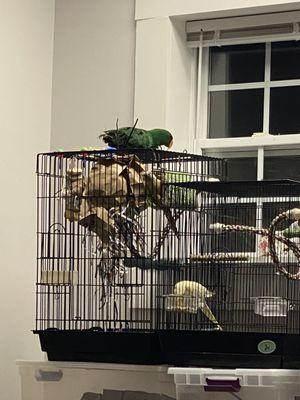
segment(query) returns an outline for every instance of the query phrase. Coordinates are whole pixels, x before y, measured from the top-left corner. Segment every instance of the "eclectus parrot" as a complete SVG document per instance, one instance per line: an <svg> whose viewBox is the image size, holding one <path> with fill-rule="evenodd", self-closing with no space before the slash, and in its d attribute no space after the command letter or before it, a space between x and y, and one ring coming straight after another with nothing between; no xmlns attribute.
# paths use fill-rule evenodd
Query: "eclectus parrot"
<svg viewBox="0 0 300 400"><path fill-rule="evenodd" d="M106 131L98 138L102 138L104 142L108 144L108 145L117 149L156 149L162 146L171 147L173 143L173 138L170 132L166 130L162 129L155 129L149 130L141 129L133 127L124 127Z"/></svg>

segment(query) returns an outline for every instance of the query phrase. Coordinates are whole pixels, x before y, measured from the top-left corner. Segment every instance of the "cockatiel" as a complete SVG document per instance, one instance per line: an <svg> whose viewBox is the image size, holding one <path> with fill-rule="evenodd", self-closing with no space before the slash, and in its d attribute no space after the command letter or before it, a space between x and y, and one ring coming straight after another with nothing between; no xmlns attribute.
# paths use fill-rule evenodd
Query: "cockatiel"
<svg viewBox="0 0 300 400"><path fill-rule="evenodd" d="M184 311L187 308L186 305L187 302L185 301L184 296L191 297L192 299L193 306L196 305L204 314L208 319L216 325L219 330L222 330L222 328L219 324L206 302L206 298L213 297L214 293L210 291L198 282L184 280L176 283L174 290L174 295L179 296L176 300L176 309Z"/></svg>
<svg viewBox="0 0 300 400"><path fill-rule="evenodd" d="M117 149L156 149L161 146L171 147L173 143L173 139L172 135L169 131L162 129L155 129L149 130L141 129L133 127L124 127L106 131L98 137L102 138L104 142L108 144L108 145Z"/></svg>

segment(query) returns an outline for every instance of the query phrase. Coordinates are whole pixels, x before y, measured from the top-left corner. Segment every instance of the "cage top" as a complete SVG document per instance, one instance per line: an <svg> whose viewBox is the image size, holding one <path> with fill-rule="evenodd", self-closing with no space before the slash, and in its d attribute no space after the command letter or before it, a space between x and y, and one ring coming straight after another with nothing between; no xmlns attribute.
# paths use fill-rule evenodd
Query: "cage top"
<svg viewBox="0 0 300 400"><path fill-rule="evenodd" d="M39 152L38 157L46 156L64 158L70 159L73 158L80 160L86 160L97 161L98 158L104 157L108 158L114 155L121 156L136 155L139 159L145 163L165 162L169 161L171 162L182 161L180 162L189 161L218 161L223 162L224 160L220 158L206 156L194 154L192 154L185 152L175 152L167 150L136 149L120 150L109 150L91 150L87 151L83 150L79 151L63 151L40 153Z"/></svg>
<svg viewBox="0 0 300 400"><path fill-rule="evenodd" d="M223 195L226 196L249 197L283 197L300 196L300 182L298 181L286 179L287 180L272 180L250 181L238 181L216 182L209 182L205 181L199 182L186 182L175 184L178 186L194 189L200 192L205 192Z"/></svg>

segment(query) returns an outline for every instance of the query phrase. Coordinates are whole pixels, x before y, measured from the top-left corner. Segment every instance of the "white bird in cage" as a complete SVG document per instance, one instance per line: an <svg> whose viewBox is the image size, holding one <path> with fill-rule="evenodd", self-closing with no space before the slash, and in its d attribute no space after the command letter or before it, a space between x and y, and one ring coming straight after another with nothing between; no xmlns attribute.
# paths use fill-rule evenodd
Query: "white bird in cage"
<svg viewBox="0 0 300 400"><path fill-rule="evenodd" d="M194 281L190 281L184 280L176 283L174 290L175 304L175 309L181 311L186 311L190 309L200 309L208 319L216 325L219 330L223 330L222 329L206 302L206 298L214 297L214 293L210 291L205 287L199 283Z"/></svg>

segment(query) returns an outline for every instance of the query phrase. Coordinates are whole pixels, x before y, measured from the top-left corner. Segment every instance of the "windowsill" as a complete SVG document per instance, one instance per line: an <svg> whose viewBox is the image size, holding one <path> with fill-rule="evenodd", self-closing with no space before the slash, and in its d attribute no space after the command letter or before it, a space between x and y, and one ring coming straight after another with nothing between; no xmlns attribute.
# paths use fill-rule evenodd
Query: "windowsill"
<svg viewBox="0 0 300 400"><path fill-rule="evenodd" d="M245 137L229 138L207 139L195 139L195 143L197 147L204 149L225 148L241 148L239 147L247 148L250 150L259 147L266 147L271 148L281 146L279 147L289 146L287 147L298 145L300 148L300 134L292 134L290 135L270 135L258 137Z"/></svg>

